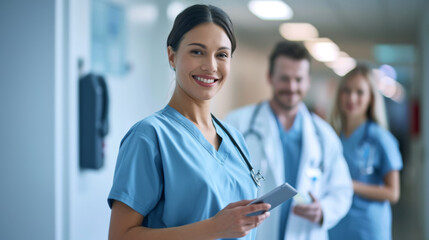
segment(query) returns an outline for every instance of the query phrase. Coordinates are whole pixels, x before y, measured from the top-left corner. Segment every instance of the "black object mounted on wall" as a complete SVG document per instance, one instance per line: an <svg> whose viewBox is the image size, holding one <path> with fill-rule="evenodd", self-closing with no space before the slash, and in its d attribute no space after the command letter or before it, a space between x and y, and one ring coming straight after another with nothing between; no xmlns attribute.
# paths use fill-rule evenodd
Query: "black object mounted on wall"
<svg viewBox="0 0 429 240"><path fill-rule="evenodd" d="M104 160L104 138L108 132L108 115L109 101L107 85L105 79L100 75L89 73L79 79L79 163L81 169L99 169L103 166Z"/></svg>

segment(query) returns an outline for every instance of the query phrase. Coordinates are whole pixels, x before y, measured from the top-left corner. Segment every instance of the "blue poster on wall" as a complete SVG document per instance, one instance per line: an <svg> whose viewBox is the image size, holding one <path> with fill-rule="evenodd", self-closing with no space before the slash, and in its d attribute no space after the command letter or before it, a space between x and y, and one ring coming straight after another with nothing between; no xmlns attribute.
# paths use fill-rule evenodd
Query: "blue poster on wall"
<svg viewBox="0 0 429 240"><path fill-rule="evenodd" d="M126 18L124 7L116 3L111 2L107 0L91 0L91 62L92 70L99 73L120 76L124 75L127 71L126 52Z"/></svg>

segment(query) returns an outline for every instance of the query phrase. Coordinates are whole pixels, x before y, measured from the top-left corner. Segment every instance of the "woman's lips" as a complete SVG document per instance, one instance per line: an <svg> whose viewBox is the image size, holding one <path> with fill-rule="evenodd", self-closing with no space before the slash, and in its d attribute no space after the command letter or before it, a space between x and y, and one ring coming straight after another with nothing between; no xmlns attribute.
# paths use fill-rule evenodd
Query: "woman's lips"
<svg viewBox="0 0 429 240"><path fill-rule="evenodd" d="M215 85L218 80L217 78L205 76L200 76L192 75L193 79L200 85L206 87L211 87Z"/></svg>

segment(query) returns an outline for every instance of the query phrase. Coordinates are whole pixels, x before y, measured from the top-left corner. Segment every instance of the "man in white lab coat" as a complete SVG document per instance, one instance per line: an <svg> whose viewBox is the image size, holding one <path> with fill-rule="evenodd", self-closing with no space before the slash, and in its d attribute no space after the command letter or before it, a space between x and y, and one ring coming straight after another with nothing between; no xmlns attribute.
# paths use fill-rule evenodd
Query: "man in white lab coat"
<svg viewBox="0 0 429 240"><path fill-rule="evenodd" d="M262 195L284 182L288 182L298 190L298 194L293 200L289 200L270 212L271 216L257 228L257 240L291 240L328 239L327 231L335 225L349 210L353 193L351 180L348 168L342 154L342 146L337 136L331 127L323 120L310 112L302 101L310 86L310 64L311 58L307 50L299 43L284 41L277 44L271 54L268 79L272 89L272 98L268 101L235 110L227 116L226 121L230 123L243 133L250 152L252 164L256 170L260 170L265 179L262 184L258 194Z"/></svg>

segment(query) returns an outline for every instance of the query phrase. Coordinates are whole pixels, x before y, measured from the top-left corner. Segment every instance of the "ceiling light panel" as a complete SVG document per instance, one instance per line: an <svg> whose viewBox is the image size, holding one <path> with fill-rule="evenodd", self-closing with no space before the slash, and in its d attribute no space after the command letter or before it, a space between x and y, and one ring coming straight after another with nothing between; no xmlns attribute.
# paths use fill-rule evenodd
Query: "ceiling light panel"
<svg viewBox="0 0 429 240"><path fill-rule="evenodd" d="M279 31L282 37L288 40L293 41L303 41L311 39L318 38L318 32L316 28L311 24L307 23L284 23L279 26Z"/></svg>
<svg viewBox="0 0 429 240"><path fill-rule="evenodd" d="M310 53L317 61L324 62L330 62L334 61L338 58L340 50L338 46L331 40L328 38L318 38L316 39L308 40L304 42L304 44L307 49Z"/></svg>
<svg viewBox="0 0 429 240"><path fill-rule="evenodd" d="M293 15L293 11L292 10L285 2L278 0L251 0L248 4L248 9L255 15L259 18L263 20L286 20L291 19Z"/></svg>
<svg viewBox="0 0 429 240"><path fill-rule="evenodd" d="M326 62L325 65L332 69L337 75L342 77L343 76L346 74L356 66L356 60L348 55L348 54L344 52L340 52L338 58L335 60L331 62Z"/></svg>

